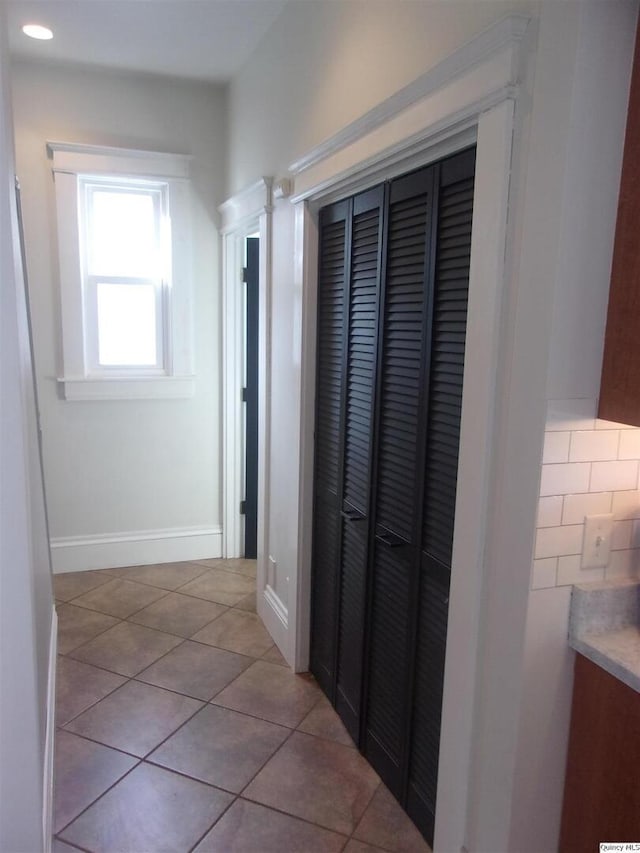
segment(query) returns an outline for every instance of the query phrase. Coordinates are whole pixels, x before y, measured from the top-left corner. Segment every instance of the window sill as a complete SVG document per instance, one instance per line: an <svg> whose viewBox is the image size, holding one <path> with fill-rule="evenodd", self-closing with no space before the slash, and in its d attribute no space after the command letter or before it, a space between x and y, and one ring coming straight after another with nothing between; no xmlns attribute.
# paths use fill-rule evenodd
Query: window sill
<svg viewBox="0 0 640 853"><path fill-rule="evenodd" d="M194 396L195 388L195 378L192 374L185 376L139 377L126 378L122 377L88 378L61 378L57 380L62 391L63 399L70 401L113 400L170 399L186 399Z"/></svg>

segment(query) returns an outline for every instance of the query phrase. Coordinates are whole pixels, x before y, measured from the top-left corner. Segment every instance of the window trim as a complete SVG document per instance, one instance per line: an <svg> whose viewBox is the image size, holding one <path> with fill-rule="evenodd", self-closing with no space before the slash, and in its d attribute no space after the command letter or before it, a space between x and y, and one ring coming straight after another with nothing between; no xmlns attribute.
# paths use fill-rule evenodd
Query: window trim
<svg viewBox="0 0 640 853"><path fill-rule="evenodd" d="M62 374L58 379L64 400L182 398L193 396L194 390L190 214L189 156L61 142L47 142L47 150L51 158L55 189L59 259L62 339ZM80 250L80 179L108 177L166 183L171 214L171 268L170 285L163 294L165 351L162 371L136 368L94 370L89 357L86 327L86 306Z"/></svg>

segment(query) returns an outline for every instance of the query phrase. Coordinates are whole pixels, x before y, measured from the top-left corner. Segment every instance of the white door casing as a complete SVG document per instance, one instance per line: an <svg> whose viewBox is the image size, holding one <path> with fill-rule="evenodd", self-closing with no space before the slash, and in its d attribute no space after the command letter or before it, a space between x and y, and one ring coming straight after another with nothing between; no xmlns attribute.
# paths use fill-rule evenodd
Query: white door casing
<svg viewBox="0 0 640 853"><path fill-rule="evenodd" d="M300 450L297 572L290 578L288 617L289 632L295 627L295 638L288 638L298 672L309 668L311 538L313 503L313 432L314 426L317 271L317 211L326 204L476 144L476 171L463 402L442 722L435 839L434 850L459 851L467 842L468 810L474 753L473 736L477 710L476 676L483 651L483 598L487 593L486 554L499 509L492 507L491 498L502 462L495 411L507 388L507 374L498 370L507 335L501 321L506 288L505 267L509 191L521 55L528 19L510 15L471 41L414 82L293 164L295 217L294 277L303 294L300 406Z"/></svg>
<svg viewBox="0 0 640 853"><path fill-rule="evenodd" d="M244 327L242 273L244 264L244 243L248 235L259 233L259 253L258 436L258 524L257 539L258 589L264 589L266 582L266 563L268 552L266 514L269 484L268 454L270 422L269 400L271 257L272 180L263 177L253 185L221 204L223 253L222 322L223 356L223 431L222 461L223 465L223 533L222 556L226 558L239 557L242 553L242 523L240 505L244 492L243 474L244 469L243 408L241 395L244 365Z"/></svg>
<svg viewBox="0 0 640 853"><path fill-rule="evenodd" d="M295 291L302 294L301 330L298 337L300 366L297 495L298 516L290 519L297 544L297 565L288 578L287 610L267 583L269 492L268 448L271 423L268 386L270 366L271 182L262 181L223 204L224 266L224 555L239 554L240 526L235 512L241 495L237 441L241 420L234 346L237 352L238 307L234 295L241 265L237 260L243 238L260 223L261 243L258 564L258 609L268 629L297 671L307 670L309 661L316 331L317 261L317 211L324 205L476 144L476 171L464 385L443 706L434 850L457 851L469 844L473 821L468 804L474 799L475 736L478 719L491 713L490 703L500 700L479 696L477 677L496 650L493 638L488 640L482 618L490 605L494 585L510 562L500 551L499 526L508 523L509 510L496 501L505 472L503 405L509 390L509 330L503 316L505 301L513 296L505 270L510 181L521 69L531 33L527 18L510 15L483 32L410 84L289 166L294 182L295 245L292 259ZM496 758L495 776L508 769L509 755ZM514 612L526 609L526 587L523 600L514 601ZM517 649L506 662L513 665Z"/></svg>

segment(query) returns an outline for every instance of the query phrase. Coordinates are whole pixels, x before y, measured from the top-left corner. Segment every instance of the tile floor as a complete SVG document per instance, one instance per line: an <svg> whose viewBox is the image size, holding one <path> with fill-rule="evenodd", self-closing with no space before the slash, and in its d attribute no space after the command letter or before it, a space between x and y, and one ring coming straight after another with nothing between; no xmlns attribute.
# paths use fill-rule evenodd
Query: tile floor
<svg viewBox="0 0 640 853"><path fill-rule="evenodd" d="M430 849L372 769L354 747L344 727L311 676L292 674L255 612L255 561L206 560L57 575L54 580L59 622L56 763L54 798L54 852L95 851L230 853L354 853L421 853Z"/></svg>

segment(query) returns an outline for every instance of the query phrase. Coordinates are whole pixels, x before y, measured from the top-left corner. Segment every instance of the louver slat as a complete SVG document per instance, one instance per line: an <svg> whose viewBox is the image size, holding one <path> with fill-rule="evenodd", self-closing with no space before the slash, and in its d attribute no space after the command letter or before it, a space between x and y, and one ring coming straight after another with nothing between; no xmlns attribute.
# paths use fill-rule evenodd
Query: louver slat
<svg viewBox="0 0 640 853"><path fill-rule="evenodd" d="M361 696L368 528L375 363L377 344L377 321L379 294L380 234L381 216L384 193L381 187L354 198L354 214L351 225L351 268L349 293L344 458L344 470L342 539L336 707L349 731L356 741L359 736Z"/></svg>
<svg viewBox="0 0 640 853"><path fill-rule="evenodd" d="M408 810L428 839L432 841L434 829L448 609L449 580L451 567L454 524L468 294L473 198L473 155L459 156L459 180L440 188L438 217L436 262L433 301L433 317L422 534L422 551L411 752L409 775Z"/></svg>
<svg viewBox="0 0 640 853"><path fill-rule="evenodd" d="M418 434L420 394L424 371L423 352L426 242L429 231L431 196L428 185L421 191L394 198L392 189L388 217L389 223L386 276L384 292L384 317L380 388L375 515L376 538L372 570L371 633L369 662L366 753L390 789L399 797L403 791L402 765L409 656L411 572L415 545Z"/></svg>
<svg viewBox="0 0 640 853"><path fill-rule="evenodd" d="M336 586L339 576L339 556L340 534L339 498L341 489L342 405L345 291L346 281L348 203L342 203L323 210L319 242L317 379L316 383L317 405L315 437L313 548L312 553L312 625L311 668L325 692L332 696L335 677L336 631Z"/></svg>
<svg viewBox="0 0 640 853"><path fill-rule="evenodd" d="M446 442L453 432L458 439L462 400L463 366L463 351L466 332L469 265L460 269L454 291L450 287L450 279L444 289L440 282L440 268L448 264L451 252L470 252L473 199L473 177L441 189L440 194L434 300L429 414L427 428L428 437L425 476L425 496L422 537L425 552L446 566L450 568L454 518L458 457L458 441L451 443ZM448 370L444 359L454 345L462 348L460 364L455 372ZM457 240L450 246L441 240L441 236L451 232L450 222L453 218L456 222ZM449 522L442 524L442 512L447 515Z"/></svg>

